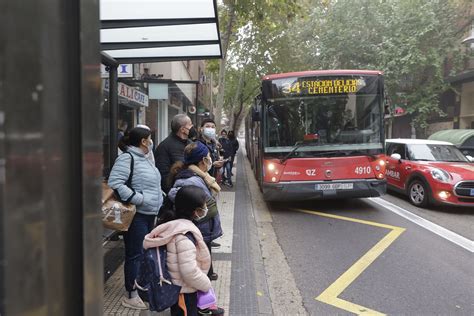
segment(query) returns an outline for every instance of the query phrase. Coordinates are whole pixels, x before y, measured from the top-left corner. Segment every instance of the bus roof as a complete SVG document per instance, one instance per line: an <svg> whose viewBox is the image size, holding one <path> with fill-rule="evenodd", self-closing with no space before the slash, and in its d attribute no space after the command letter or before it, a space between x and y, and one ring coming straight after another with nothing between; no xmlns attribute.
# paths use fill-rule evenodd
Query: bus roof
<svg viewBox="0 0 474 316"><path fill-rule="evenodd" d="M326 76L349 75L381 75L382 73L381 71L371 70L318 70L314 71L305 71L295 72L276 74L265 75L261 80L272 80L285 78L292 77L319 76Z"/></svg>

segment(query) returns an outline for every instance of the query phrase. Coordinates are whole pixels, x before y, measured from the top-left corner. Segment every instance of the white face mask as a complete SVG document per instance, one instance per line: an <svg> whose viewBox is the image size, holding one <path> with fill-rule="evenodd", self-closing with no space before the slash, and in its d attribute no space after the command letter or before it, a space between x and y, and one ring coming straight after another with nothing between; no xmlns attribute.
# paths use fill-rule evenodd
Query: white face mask
<svg viewBox="0 0 474 316"><path fill-rule="evenodd" d="M216 129L214 128L204 128L203 132L204 136L209 137L207 138L215 139L216 135Z"/></svg>
<svg viewBox="0 0 474 316"><path fill-rule="evenodd" d="M154 144L152 140L150 140L150 145L149 143L148 150L149 152L153 152L153 146Z"/></svg>
<svg viewBox="0 0 474 316"><path fill-rule="evenodd" d="M207 169L208 172L212 167L213 163L212 165L212 159L208 157L206 157L204 161L206 165ZM208 162L209 160L209 164Z"/></svg>
<svg viewBox="0 0 474 316"><path fill-rule="evenodd" d="M203 215L200 216L196 214L195 220L198 221L202 220L203 219L207 216L208 210L207 206L206 208L201 208L202 212L203 210Z"/></svg>

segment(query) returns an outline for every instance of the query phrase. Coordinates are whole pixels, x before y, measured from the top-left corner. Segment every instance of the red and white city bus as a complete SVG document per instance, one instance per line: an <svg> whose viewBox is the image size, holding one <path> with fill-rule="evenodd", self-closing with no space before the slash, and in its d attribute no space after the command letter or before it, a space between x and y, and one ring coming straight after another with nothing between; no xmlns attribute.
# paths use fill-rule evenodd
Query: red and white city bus
<svg viewBox="0 0 474 316"><path fill-rule="evenodd" d="M384 111L384 90L383 77L381 71L345 70L329 70L325 71L309 71L279 74L265 76L262 80L261 94L256 97L254 105L246 121L246 144L247 154L266 200L301 200L327 198L347 198L374 197L382 195L386 192L383 121Z"/></svg>

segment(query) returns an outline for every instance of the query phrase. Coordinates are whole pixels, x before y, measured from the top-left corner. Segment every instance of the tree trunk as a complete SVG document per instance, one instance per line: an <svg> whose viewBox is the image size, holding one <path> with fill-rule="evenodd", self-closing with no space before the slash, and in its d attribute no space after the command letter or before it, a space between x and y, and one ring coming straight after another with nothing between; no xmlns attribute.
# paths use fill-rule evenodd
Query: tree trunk
<svg viewBox="0 0 474 316"><path fill-rule="evenodd" d="M240 104L239 115L242 110L243 105L242 103L244 102L239 102L239 100L242 100L242 89L244 82L244 71L243 69L240 75L240 76L238 85L232 102L231 107L230 114L231 112L229 126L234 127L235 114L234 107L235 105L239 103Z"/></svg>
<svg viewBox="0 0 474 316"><path fill-rule="evenodd" d="M218 84L218 92L215 106L215 119L217 130L221 129L222 110L224 101L225 87L225 74L227 58L227 53L231 36L232 36L232 30L236 15L234 1L229 6L229 18L225 32L225 33L221 40L222 44L222 52L223 56L220 62Z"/></svg>

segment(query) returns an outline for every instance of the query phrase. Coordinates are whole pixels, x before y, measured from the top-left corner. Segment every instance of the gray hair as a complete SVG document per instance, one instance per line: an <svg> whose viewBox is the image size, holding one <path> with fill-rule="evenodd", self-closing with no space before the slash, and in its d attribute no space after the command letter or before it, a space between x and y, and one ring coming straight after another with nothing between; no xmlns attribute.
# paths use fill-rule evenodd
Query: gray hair
<svg viewBox="0 0 474 316"><path fill-rule="evenodd" d="M171 128L172 132L176 134L179 130L181 127L185 126L188 121L190 118L185 114L178 114L174 116L171 122Z"/></svg>

